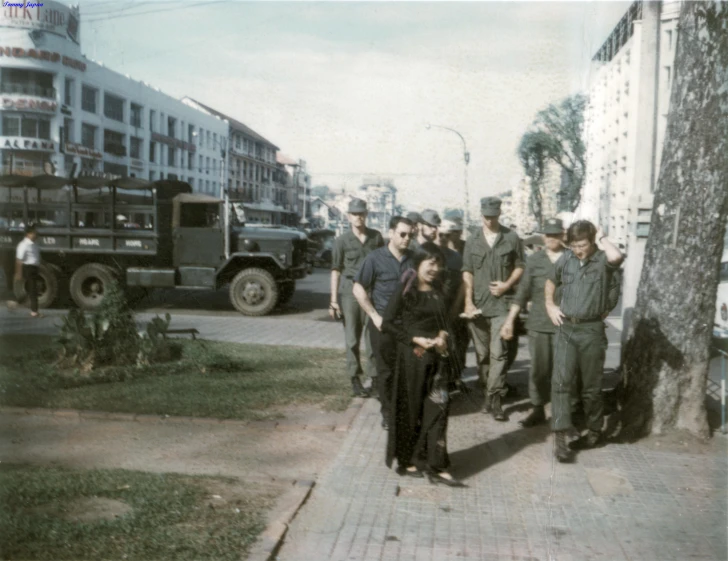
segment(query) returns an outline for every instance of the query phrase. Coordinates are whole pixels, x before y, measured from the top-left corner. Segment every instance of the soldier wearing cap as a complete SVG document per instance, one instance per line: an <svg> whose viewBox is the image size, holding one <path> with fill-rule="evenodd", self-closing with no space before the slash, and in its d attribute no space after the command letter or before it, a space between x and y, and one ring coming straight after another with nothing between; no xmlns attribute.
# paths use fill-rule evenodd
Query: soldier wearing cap
<svg viewBox="0 0 728 561"><path fill-rule="evenodd" d="M515 285L519 280L525 267L523 246L519 237L509 229L500 224L501 200L495 197L486 197L481 200L482 228L476 232L466 241L463 258L463 281L465 288L465 316L470 320L469 326L476 352L480 382L486 395L483 413L491 412L495 420L504 421L506 417L500 402L507 392L505 381L507 365L508 345L501 339L500 332L508 314L509 305L513 298Z"/></svg>
<svg viewBox="0 0 728 561"><path fill-rule="evenodd" d="M443 247L447 247L452 250L462 255L465 243L462 239L462 230L463 232L462 220L458 217L454 217L451 219L443 219L438 232L440 243Z"/></svg>
<svg viewBox="0 0 728 561"><path fill-rule="evenodd" d="M360 397L368 397L369 393L363 387L359 376L363 373L360 355L360 344L365 328L367 316L359 305L353 293L354 278L366 256L374 250L385 245L380 232L366 226L367 210L366 201L354 197L349 203L347 216L352 229L335 239L332 253L331 290L331 301L328 314L334 319L343 318L346 346L346 368L351 380L354 395ZM368 371L372 379L376 377L374 357L368 337L364 336ZM339 305L339 291L342 292Z"/></svg>
<svg viewBox="0 0 728 561"><path fill-rule="evenodd" d="M422 221L422 218L419 212L409 212L405 217L414 225L412 231L413 238L412 239L412 243L414 244L418 237L418 231L419 225ZM415 245L411 245L410 249L414 249Z"/></svg>
<svg viewBox="0 0 728 561"><path fill-rule="evenodd" d="M556 218L546 219L543 231L544 251L535 252L527 258L525 271L519 282L516 295L505 323L501 329L501 338L510 341L514 336L514 325L519 313L530 300L531 304L526 325L528 332L531 361L529 377L529 395L533 408L530 414L518 423L525 428L543 424L546 420L544 405L550 401L551 391L551 378L553 370L553 346L556 330L547 313L544 289L547 279L552 276L555 264L564 252L564 232L562 220ZM560 302L560 290L555 293L555 301Z"/></svg>
<svg viewBox="0 0 728 561"><path fill-rule="evenodd" d="M422 213L417 215L418 217L416 236L413 240L410 246L411 251L415 251L418 247L427 242L437 243L438 237L438 230L441 223L441 219L437 212L432 209L425 209Z"/></svg>
<svg viewBox="0 0 728 561"><path fill-rule="evenodd" d="M571 414L571 392L576 376L580 377L582 388L581 392L588 432L577 444L583 448L592 448L600 442L603 422L602 379L607 342L604 320L620 299L619 268L623 260L620 250L609 241L604 233L588 220L575 221L568 229L567 240L569 247L558 260L545 286L546 309L551 320L558 328L554 349L554 369L552 379L552 428L555 433L555 456L559 462L571 460L566 441L567 432L573 429ZM560 304L556 302L556 291L560 288L562 292ZM597 239L605 249L600 250L596 244Z"/></svg>

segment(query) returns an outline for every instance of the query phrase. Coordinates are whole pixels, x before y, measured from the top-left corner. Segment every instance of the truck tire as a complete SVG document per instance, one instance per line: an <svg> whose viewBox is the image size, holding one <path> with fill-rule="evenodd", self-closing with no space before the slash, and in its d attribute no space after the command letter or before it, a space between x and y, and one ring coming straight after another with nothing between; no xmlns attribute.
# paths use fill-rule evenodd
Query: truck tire
<svg viewBox="0 0 728 561"><path fill-rule="evenodd" d="M116 280L113 269L109 267L96 263L90 263L81 266L74 272L71 278L69 290L71 297L78 307L87 310L94 310L98 308L103 300L104 293L108 290L109 285Z"/></svg>
<svg viewBox="0 0 728 561"><path fill-rule="evenodd" d="M279 296L279 289L272 275L268 272L259 268L248 268L238 273L233 279L230 285L230 300L234 307L241 313L248 316L264 316L271 312L277 304Z"/></svg>
<svg viewBox="0 0 728 561"><path fill-rule="evenodd" d="M294 294L295 292L296 285L295 281L290 281L279 284L279 293L278 304L279 306L288 303Z"/></svg>
<svg viewBox="0 0 728 561"><path fill-rule="evenodd" d="M56 266L41 263L39 267L38 298L38 308L49 308L57 299L59 292L59 275L60 271ZM27 300L28 294L25 281L14 281L13 289L16 299L20 302Z"/></svg>

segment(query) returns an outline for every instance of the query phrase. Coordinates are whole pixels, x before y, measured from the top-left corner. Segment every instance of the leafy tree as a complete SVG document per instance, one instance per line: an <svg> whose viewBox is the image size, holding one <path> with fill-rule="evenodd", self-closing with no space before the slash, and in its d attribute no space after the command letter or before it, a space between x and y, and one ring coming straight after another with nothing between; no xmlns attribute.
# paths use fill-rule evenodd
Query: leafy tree
<svg viewBox="0 0 728 561"><path fill-rule="evenodd" d="M519 158L526 175L530 180L531 193L529 203L530 210L541 225L543 217L543 183L548 162L555 162L563 172L565 180L561 184L560 198L568 211L575 210L580 201L585 172L585 146L583 141L584 115L587 99L585 95L579 94L567 98L556 104L551 104L545 109L538 112L529 130L522 137L518 149Z"/></svg>
<svg viewBox="0 0 728 561"><path fill-rule="evenodd" d="M311 188L311 197L318 197L324 200L328 198L331 193L331 189L326 185L318 185L320 186L315 186Z"/></svg>
<svg viewBox="0 0 728 561"><path fill-rule="evenodd" d="M683 428L698 437L708 437L709 431L705 402L715 304L728 207L728 33L728 4L721 2L683 2L681 9L674 67L675 71L662 158L640 283L623 359L623 387L620 398L622 435L631 438Z"/></svg>

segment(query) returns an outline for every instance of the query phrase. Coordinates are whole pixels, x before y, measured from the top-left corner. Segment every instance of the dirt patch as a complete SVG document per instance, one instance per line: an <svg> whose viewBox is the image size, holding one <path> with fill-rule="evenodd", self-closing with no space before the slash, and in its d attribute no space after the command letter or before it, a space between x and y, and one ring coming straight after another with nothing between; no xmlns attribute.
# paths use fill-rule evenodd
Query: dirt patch
<svg viewBox="0 0 728 561"><path fill-rule="evenodd" d="M90 523L102 521L114 520L118 518L129 514L133 511L132 507L122 501L100 497L88 497L73 501L67 505L63 516L66 520L74 522Z"/></svg>
<svg viewBox="0 0 728 561"><path fill-rule="evenodd" d="M54 516L71 522L90 523L113 520L129 514L133 511L131 506L122 501L100 497L83 497L67 503L50 503L27 509L31 513Z"/></svg>

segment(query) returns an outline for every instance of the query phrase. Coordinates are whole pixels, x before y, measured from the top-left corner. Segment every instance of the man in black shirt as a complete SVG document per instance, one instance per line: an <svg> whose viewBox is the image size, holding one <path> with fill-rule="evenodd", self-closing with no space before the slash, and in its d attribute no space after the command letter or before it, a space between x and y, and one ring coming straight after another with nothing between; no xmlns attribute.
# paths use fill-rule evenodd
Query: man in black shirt
<svg viewBox="0 0 728 561"><path fill-rule="evenodd" d="M413 225L411 221L398 215L390 220L388 245L372 251L364 260L354 279L353 293L362 309L369 317L368 330L377 368L378 391L383 419L382 424L386 429L390 410L390 402L394 355L396 348L395 342L381 332L382 316L391 297L399 283L402 273L411 267L410 261L411 253L408 247L411 241Z"/></svg>

